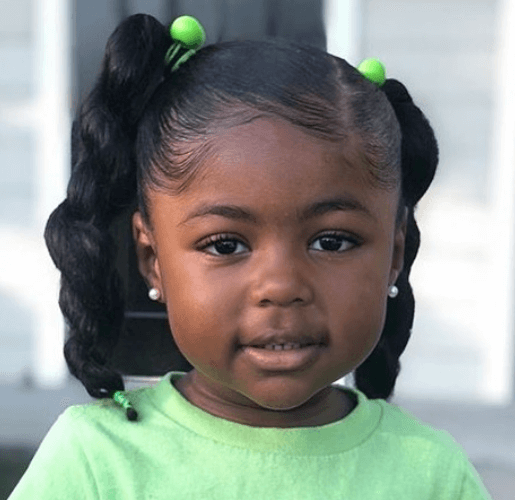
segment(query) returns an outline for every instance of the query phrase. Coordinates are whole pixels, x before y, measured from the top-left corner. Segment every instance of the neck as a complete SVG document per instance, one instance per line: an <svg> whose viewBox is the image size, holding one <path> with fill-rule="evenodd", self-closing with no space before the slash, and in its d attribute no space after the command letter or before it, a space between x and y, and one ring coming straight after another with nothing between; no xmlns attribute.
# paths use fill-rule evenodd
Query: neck
<svg viewBox="0 0 515 500"><path fill-rule="evenodd" d="M349 414L356 406L354 399L346 392L333 387L327 387L312 397L309 401L294 409L280 411L272 410L255 405L245 406L222 400L205 391L201 390L193 383L194 373L190 372L173 384L184 398L197 407L213 415L237 423L257 427L276 427L280 428L307 427L326 425L340 420Z"/></svg>

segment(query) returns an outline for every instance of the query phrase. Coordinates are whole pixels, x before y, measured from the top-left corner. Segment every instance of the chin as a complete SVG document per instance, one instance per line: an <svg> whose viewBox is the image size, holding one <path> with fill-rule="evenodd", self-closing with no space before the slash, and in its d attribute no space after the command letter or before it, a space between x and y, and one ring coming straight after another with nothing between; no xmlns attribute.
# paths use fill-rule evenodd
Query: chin
<svg viewBox="0 0 515 500"><path fill-rule="evenodd" d="M280 412L278 411L285 411L294 410L298 408L303 405L305 401L304 402L297 404L292 405L290 404L286 404L276 403L278 404L272 406L268 404L262 404L256 403L262 408L268 410Z"/></svg>
<svg viewBox="0 0 515 500"><path fill-rule="evenodd" d="M269 392L265 398L251 398L254 402L262 408L268 410L280 412L281 411L288 411L298 409L310 401L320 390L308 395L304 394L298 394L289 393L285 390L279 392L276 398L271 398Z"/></svg>

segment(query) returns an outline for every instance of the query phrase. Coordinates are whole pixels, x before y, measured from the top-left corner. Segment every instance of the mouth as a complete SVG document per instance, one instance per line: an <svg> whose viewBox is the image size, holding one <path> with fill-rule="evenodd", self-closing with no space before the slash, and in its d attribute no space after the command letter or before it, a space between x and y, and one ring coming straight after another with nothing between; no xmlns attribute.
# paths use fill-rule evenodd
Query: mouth
<svg viewBox="0 0 515 500"><path fill-rule="evenodd" d="M280 343L256 344L242 345L241 348L251 347L259 349L280 351L283 350L293 350L300 349L312 346L323 346L324 344L320 342L288 342L286 343Z"/></svg>
<svg viewBox="0 0 515 500"><path fill-rule="evenodd" d="M308 343L293 342L276 344L271 343L263 345L241 345L241 353L250 364L261 371L278 373L304 371L315 364L325 351L325 344L312 342Z"/></svg>
<svg viewBox="0 0 515 500"><path fill-rule="evenodd" d="M246 342L242 342L238 347L241 349L250 348L260 349L268 351L293 351L313 346L322 347L327 347L327 338L322 333L318 334L310 333L303 333L297 330L267 330L259 332L260 334Z"/></svg>

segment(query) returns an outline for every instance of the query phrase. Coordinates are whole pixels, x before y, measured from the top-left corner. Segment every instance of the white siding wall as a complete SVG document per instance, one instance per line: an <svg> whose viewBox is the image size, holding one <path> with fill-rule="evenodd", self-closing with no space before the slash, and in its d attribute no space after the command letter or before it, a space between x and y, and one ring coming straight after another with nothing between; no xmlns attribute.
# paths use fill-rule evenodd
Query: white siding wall
<svg viewBox="0 0 515 500"><path fill-rule="evenodd" d="M0 20L0 108L1 112L0 117L0 223L2 243L13 247L15 241L3 239L15 227L24 232L34 223L34 132L26 127L12 126L9 119L9 111L28 102L34 94L33 69L34 48L32 26L32 6L30 0L10 1L3 0L0 4L1 13ZM16 297L13 289L16 285L4 279L5 270L13 264L5 261L6 253L0 251L0 264L2 271L0 275L0 362L0 379L5 380L20 376L26 370L30 369L33 322L33 316L30 308Z"/></svg>
<svg viewBox="0 0 515 500"><path fill-rule="evenodd" d="M0 173L0 318L0 383L17 381L24 376L34 377L38 383L48 386L58 385L64 380L65 374L62 350L64 327L57 305L58 276L45 248L43 238L44 225L51 211L63 198L68 159L69 113L69 79L68 38L69 18L66 14L68 5L67 0L1 0L0 5Z"/></svg>

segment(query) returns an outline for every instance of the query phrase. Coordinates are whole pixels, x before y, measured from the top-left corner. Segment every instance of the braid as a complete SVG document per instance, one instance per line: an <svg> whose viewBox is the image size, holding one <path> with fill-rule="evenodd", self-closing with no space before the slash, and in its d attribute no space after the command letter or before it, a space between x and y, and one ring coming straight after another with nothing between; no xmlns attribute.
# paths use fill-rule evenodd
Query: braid
<svg viewBox="0 0 515 500"><path fill-rule="evenodd" d="M108 42L100 76L92 92L82 106L72 131L72 172L67 191L67 197L50 216L45 231L45 241L55 265L61 272L61 286L59 304L70 331L63 351L71 373L81 381L90 395L97 398L112 396L114 392L124 388L122 376L107 366L117 341L123 320L124 304L121 292L121 279L114 267L116 246L108 230L114 218L134 203L136 196L136 166L133 149L139 119L149 99L163 79L164 69L164 56L168 45L166 29L151 16L135 15L123 22L111 36Z"/></svg>
<svg viewBox="0 0 515 500"><path fill-rule="evenodd" d="M400 370L399 358L407 345L413 324L415 303L412 289L409 280L409 274L420 245L420 233L414 215L415 206L433 180L438 162L438 148L432 128L420 109L415 105L405 87L398 81L388 79L382 88L393 107L401 128L402 203L408 208L408 216L403 269L396 283L400 293L395 299L389 301L384 328L380 339L375 349L362 365L355 370L355 378L356 386L371 398L381 398L388 399L392 396L397 376Z"/></svg>

